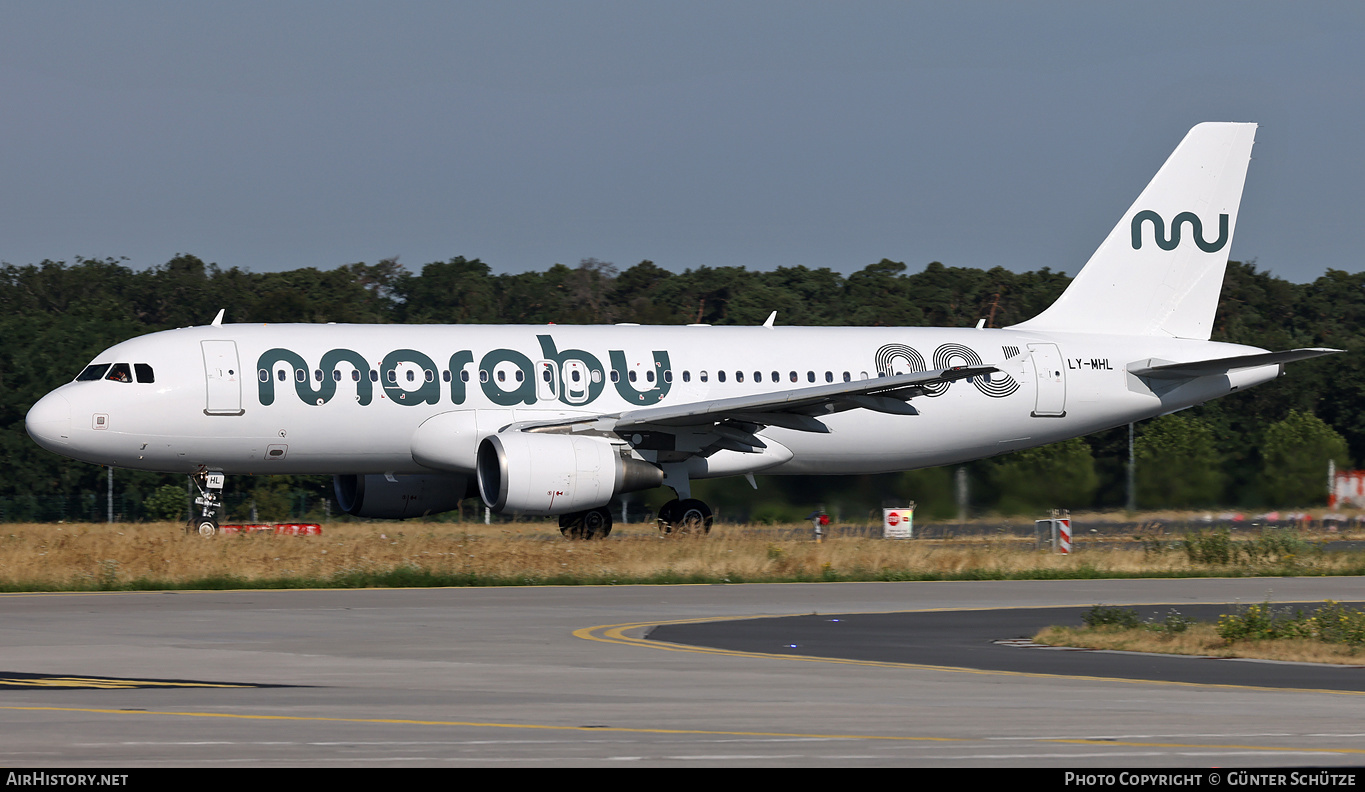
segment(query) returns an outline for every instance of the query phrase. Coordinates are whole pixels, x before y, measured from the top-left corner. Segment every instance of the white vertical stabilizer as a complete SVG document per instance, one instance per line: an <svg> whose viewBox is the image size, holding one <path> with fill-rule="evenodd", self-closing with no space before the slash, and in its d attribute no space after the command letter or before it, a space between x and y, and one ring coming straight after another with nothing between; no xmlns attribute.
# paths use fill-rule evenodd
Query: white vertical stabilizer
<svg viewBox="0 0 1365 792"><path fill-rule="evenodd" d="M1210 338L1257 125L1253 123L1204 123L1194 126L1055 304L1034 318L1014 327L1027 330L1164 336L1203 340Z"/></svg>

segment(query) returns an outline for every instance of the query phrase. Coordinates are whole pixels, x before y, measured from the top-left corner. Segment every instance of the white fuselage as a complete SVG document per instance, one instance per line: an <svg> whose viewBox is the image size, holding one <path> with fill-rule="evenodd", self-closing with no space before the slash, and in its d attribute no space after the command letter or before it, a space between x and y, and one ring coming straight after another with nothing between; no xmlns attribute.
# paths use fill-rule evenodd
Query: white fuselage
<svg viewBox="0 0 1365 792"><path fill-rule="evenodd" d="M155 376L152 383L100 379L67 383L46 396L29 414L28 429L41 446L70 457L125 468L188 473L210 470L233 474L358 474L430 472L413 459L413 436L422 422L442 413L476 411L479 431L492 432L518 421L620 412L647 406L688 403L975 363L998 366L1000 374L957 382L912 401L920 415L893 415L858 408L820 418L830 433L799 432L769 425L758 433L769 445L760 454L722 451L691 467L693 478L759 472L778 474L850 474L895 471L954 463L1049 443L1181 409L1277 377L1281 366L1271 365L1153 386L1125 370L1130 364L1203 360L1261 352L1245 346L1149 336L1029 332L1013 329L758 327L300 325L203 326L156 333L123 342L98 355L94 363L145 364Z"/></svg>

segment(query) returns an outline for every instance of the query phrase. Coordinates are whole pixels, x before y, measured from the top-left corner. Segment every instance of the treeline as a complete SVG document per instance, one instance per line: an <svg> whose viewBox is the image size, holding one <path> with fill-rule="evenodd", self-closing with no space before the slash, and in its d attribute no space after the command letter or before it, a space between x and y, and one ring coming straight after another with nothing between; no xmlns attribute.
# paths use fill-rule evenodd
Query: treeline
<svg viewBox="0 0 1365 792"><path fill-rule="evenodd" d="M321 270L254 273L179 256L160 267L138 271L113 258L0 266L0 444L6 476L0 477L0 519L103 519L107 507L105 470L43 452L24 433L24 415L36 398L71 378L100 351L121 340L157 330L208 323L221 307L230 322L517 323L759 324L775 309L782 324L889 326L1006 326L1031 317L1055 300L1071 280L1061 272L946 267L936 262L913 274L901 263L884 260L846 276L825 268L794 267L759 273L739 267L703 267L676 275L646 260L623 270L594 258L540 272L493 274L485 262L458 257L410 271L393 260ZM1365 367L1352 352L1292 365L1288 377L1183 413L1137 425L1137 473L1139 508L1239 506L1248 508L1310 505L1324 501L1327 457L1342 467L1365 456ZM1234 261L1224 285L1214 338L1276 350L1307 346L1365 349L1365 275L1333 270L1310 284L1294 284ZM1126 501L1127 427L1075 441L968 464L972 509L1024 512L1051 507L1122 507ZM930 470L880 476L764 479L757 494L742 482L702 482L700 494L716 503L722 517L797 519L820 504L848 519L859 519L889 501L917 500L931 516L957 513L952 470ZM261 520L322 514L331 486L323 477L235 477L229 497L240 513L254 502ZM184 488L184 477L117 471L115 478L116 509L126 520L151 516L152 493L168 485Z"/></svg>

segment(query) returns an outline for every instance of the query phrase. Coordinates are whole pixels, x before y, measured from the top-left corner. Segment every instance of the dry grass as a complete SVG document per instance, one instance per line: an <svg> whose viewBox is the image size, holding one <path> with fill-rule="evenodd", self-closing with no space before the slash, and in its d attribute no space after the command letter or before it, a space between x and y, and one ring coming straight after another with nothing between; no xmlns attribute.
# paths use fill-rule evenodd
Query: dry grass
<svg viewBox="0 0 1365 792"><path fill-rule="evenodd" d="M710 537L661 537L648 525L619 526L607 541L577 542L561 539L554 525L542 522L485 526L477 523L339 523L326 525L321 536L246 534L204 538L183 533L179 524L0 524L0 590L157 588L205 586L323 586L679 582L741 582L813 580L966 579L1211 575L1210 568L1191 565L1184 553L1102 548L1081 541L1075 554L1064 557L1034 550L1031 542L1008 538L897 541L833 536L816 545L803 530L793 538L770 527L719 526ZM1225 569L1223 574L1358 574L1365 570L1365 553L1324 555L1274 567Z"/></svg>
<svg viewBox="0 0 1365 792"><path fill-rule="evenodd" d="M1056 646L1231 658L1253 658L1286 661L1357 665L1365 664L1365 652L1361 648L1304 639L1261 640L1227 643L1218 635L1215 624L1197 623L1184 632L1172 634L1142 629L1048 627L1033 638L1036 642Z"/></svg>

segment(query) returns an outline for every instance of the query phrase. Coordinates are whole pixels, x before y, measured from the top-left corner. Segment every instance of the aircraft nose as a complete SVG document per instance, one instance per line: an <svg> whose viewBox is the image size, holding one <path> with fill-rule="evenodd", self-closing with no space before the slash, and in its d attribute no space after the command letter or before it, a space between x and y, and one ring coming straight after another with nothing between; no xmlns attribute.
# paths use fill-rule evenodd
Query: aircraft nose
<svg viewBox="0 0 1365 792"><path fill-rule="evenodd" d="M26 430L33 440L46 449L60 452L69 442L71 434L71 405L65 397L56 393L50 393L35 403L26 415Z"/></svg>

